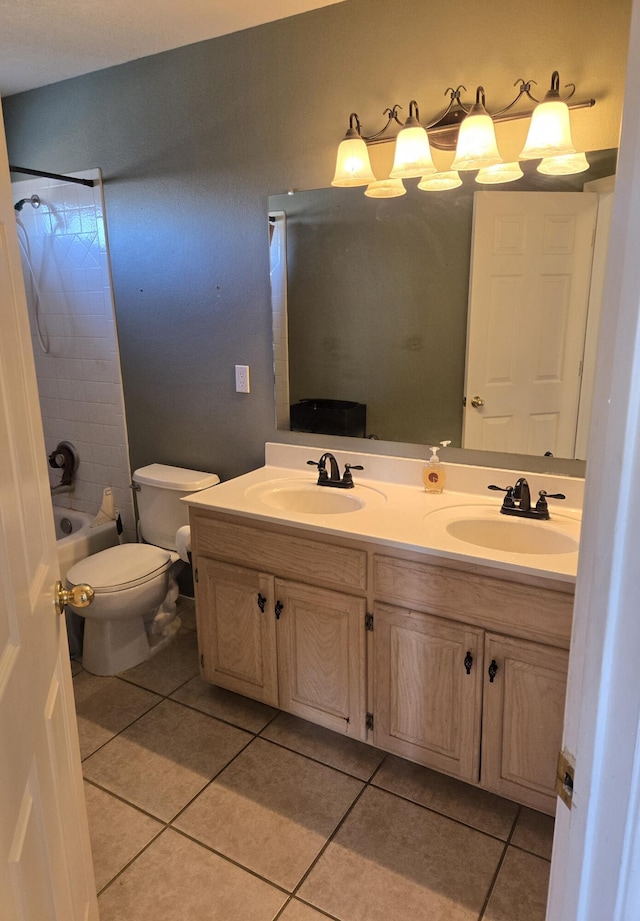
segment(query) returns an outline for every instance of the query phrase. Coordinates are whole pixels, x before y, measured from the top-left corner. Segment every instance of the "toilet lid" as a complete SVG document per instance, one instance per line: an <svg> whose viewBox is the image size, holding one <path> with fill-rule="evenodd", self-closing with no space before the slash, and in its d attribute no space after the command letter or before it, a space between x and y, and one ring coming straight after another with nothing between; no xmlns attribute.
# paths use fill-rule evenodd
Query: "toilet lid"
<svg viewBox="0 0 640 921"><path fill-rule="evenodd" d="M74 564L67 572L67 581L73 585L88 583L96 592L114 591L132 587L147 581L166 570L172 564L172 556L168 550L147 544L130 543L115 546L92 555Z"/></svg>

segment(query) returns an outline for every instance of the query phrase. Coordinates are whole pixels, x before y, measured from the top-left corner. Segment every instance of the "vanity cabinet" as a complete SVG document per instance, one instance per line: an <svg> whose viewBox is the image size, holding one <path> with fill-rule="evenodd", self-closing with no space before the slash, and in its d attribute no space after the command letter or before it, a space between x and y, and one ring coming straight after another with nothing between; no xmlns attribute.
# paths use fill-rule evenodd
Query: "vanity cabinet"
<svg viewBox="0 0 640 921"><path fill-rule="evenodd" d="M191 520L202 675L206 680L540 810L555 812L555 769L561 742L573 599L571 585L359 541L192 507Z"/></svg>
<svg viewBox="0 0 640 921"><path fill-rule="evenodd" d="M375 604L374 609L373 649L373 743L383 749L469 781L477 782L479 770L482 700L483 630L391 605Z"/></svg>
<svg viewBox="0 0 640 921"><path fill-rule="evenodd" d="M509 799L526 800L527 804L542 811L553 811L555 804L554 790L557 759L561 746L569 652L565 650L491 633L485 637L485 670L488 676L484 684L483 723L482 786Z"/></svg>

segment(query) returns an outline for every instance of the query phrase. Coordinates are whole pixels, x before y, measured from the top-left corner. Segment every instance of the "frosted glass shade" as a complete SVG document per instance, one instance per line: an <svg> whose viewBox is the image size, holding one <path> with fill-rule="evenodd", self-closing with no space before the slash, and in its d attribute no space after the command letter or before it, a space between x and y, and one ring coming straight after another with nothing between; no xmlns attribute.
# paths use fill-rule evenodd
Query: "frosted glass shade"
<svg viewBox="0 0 640 921"><path fill-rule="evenodd" d="M377 180L372 171L367 147L365 141L359 136L354 137L346 137L340 144L338 148L335 175L330 185L338 187L354 187L366 185Z"/></svg>
<svg viewBox="0 0 640 921"><path fill-rule="evenodd" d="M497 165L503 162L498 150L493 122L489 114L485 112L477 114L471 113L462 122L460 126L455 158L451 166L451 170L456 171L474 170Z"/></svg>
<svg viewBox="0 0 640 921"><path fill-rule="evenodd" d="M394 179L417 178L437 171L433 162L426 130L416 123L401 130L398 135L396 141L394 161L389 177Z"/></svg>
<svg viewBox="0 0 640 921"><path fill-rule="evenodd" d="M576 152L571 136L569 109L565 103L558 99L542 102L534 109L525 145L520 155L520 159L534 159L572 154Z"/></svg>
<svg viewBox="0 0 640 921"><path fill-rule="evenodd" d="M538 172L548 175L567 175L576 174L588 170L590 167L584 152L560 156L543 158L537 168Z"/></svg>
<svg viewBox="0 0 640 921"><path fill-rule="evenodd" d="M510 162L484 168L480 170L474 180L481 184L494 184L505 183L517 180L523 176L522 170L517 162Z"/></svg>
<svg viewBox="0 0 640 921"><path fill-rule="evenodd" d="M462 185L462 181L457 171L443 171L435 174L423 177L418 184L418 189L426 191L441 191L456 188Z"/></svg>
<svg viewBox="0 0 640 921"><path fill-rule="evenodd" d="M406 194L406 188L400 179L390 179L379 180L370 183L365 191L365 196L375 198L394 198Z"/></svg>

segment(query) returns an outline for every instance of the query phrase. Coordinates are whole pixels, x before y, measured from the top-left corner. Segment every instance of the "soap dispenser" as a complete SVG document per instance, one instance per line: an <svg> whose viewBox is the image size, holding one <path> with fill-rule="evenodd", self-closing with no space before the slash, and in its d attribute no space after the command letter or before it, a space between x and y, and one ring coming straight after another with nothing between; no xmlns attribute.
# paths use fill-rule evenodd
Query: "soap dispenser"
<svg viewBox="0 0 640 921"><path fill-rule="evenodd" d="M441 461L438 455L440 446L429 447L432 453L430 458L423 468L423 480L425 491L434 494L439 494L443 492L446 481L446 470ZM440 442L442 447L448 446L451 442L449 440Z"/></svg>

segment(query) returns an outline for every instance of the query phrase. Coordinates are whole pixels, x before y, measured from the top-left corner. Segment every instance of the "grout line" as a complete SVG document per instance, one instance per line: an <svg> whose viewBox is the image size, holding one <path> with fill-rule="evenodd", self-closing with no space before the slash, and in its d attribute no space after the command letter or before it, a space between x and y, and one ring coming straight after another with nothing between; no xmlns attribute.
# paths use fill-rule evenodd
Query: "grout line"
<svg viewBox="0 0 640 921"><path fill-rule="evenodd" d="M129 867L156 841L166 830L167 825L163 825L152 838L149 842L148 842L100 889L96 891L96 895L99 896L103 894Z"/></svg>
<svg viewBox="0 0 640 921"><path fill-rule="evenodd" d="M478 921L483 921L489 902L494 891L510 845L511 840L514 834L523 807L519 805L510 832L504 844L504 848L494 875L490 885L484 902L478 917Z"/></svg>

